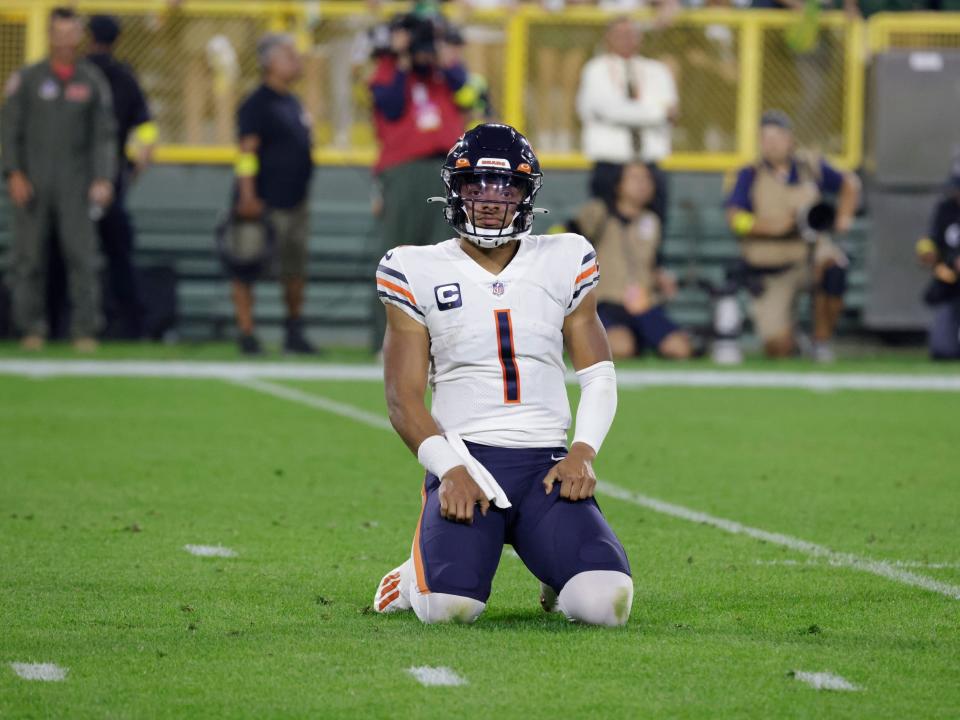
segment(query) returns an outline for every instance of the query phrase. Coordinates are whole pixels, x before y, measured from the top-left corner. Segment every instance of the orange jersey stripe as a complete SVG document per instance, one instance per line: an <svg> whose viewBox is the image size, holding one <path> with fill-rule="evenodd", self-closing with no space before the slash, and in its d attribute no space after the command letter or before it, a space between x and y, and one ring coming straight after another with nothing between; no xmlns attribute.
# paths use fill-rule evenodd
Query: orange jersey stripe
<svg viewBox="0 0 960 720"><path fill-rule="evenodd" d="M404 296L416 305L416 301L412 293L398 285L380 278L377 278L377 285L380 286L385 287Z"/></svg>
<svg viewBox="0 0 960 720"><path fill-rule="evenodd" d="M424 487L421 487L422 505L420 516L417 523L413 544L412 553L416 574L417 586L421 594L426 594L430 593L429 587L427 586L422 556L420 549L420 529L423 519L426 503L426 492Z"/></svg>
<svg viewBox="0 0 960 720"><path fill-rule="evenodd" d="M594 265L589 268L581 273L575 280L575 284L587 278L596 271L599 269L595 263Z"/></svg>

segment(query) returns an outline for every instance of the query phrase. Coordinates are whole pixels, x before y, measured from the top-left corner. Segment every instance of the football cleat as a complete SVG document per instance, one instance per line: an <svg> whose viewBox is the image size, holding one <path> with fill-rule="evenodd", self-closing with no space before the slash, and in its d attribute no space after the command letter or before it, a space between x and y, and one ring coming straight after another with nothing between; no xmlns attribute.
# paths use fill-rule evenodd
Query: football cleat
<svg viewBox="0 0 960 720"><path fill-rule="evenodd" d="M389 613L411 609L412 605L409 598L409 589L414 574L412 562L409 558L406 562L383 577L378 586L373 603L373 609L379 613Z"/></svg>
<svg viewBox="0 0 960 720"><path fill-rule="evenodd" d="M558 596L554 589L548 585L541 582L540 587L540 604L543 610L549 613L558 612Z"/></svg>

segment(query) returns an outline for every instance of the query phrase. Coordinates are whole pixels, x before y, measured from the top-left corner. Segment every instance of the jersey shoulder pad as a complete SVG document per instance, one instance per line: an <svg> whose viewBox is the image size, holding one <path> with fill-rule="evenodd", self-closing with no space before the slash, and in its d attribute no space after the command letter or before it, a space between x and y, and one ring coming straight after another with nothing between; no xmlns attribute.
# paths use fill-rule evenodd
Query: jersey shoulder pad
<svg viewBox="0 0 960 720"><path fill-rule="evenodd" d="M394 305L419 322L423 323L425 315L423 309L417 301L414 291L412 278L407 272L408 247L402 246L387 251L379 261L376 272L376 283L378 296L383 303Z"/></svg>
<svg viewBox="0 0 960 720"><path fill-rule="evenodd" d="M568 263L569 280L569 298L567 308L568 314L576 308L585 296L599 281L600 275L597 254L593 246L584 236L568 232L564 237L566 246L565 250L569 257Z"/></svg>

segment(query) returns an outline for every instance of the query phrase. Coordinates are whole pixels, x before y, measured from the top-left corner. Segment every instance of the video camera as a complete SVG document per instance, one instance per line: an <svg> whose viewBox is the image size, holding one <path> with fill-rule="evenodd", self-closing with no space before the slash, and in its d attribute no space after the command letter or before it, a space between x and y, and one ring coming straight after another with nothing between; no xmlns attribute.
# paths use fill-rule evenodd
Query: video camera
<svg viewBox="0 0 960 720"><path fill-rule="evenodd" d="M394 31L403 30L409 34L410 40L406 53L410 55L425 54L435 55L437 42L441 41L454 45L463 45L463 36L456 27L450 24L441 16L434 18L414 13L403 13L395 16L386 24L377 26L370 31L369 36L372 46L373 57L395 54L391 44L391 36Z"/></svg>
<svg viewBox="0 0 960 720"><path fill-rule="evenodd" d="M404 30L409 33L410 41L408 52L411 56L418 53L436 54L436 44L437 28L433 20L424 18L412 13L393 18L390 24L390 30Z"/></svg>

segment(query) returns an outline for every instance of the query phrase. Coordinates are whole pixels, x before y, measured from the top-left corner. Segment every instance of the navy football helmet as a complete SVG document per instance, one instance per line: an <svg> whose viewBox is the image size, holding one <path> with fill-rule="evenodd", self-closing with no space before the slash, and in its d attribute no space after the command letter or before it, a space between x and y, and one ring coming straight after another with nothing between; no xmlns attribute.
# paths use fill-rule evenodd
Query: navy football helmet
<svg viewBox="0 0 960 720"><path fill-rule="evenodd" d="M533 226L534 201L542 183L540 164L527 139L512 127L502 124L489 123L480 125L465 133L451 149L442 168L441 175L446 190L444 214L447 221L459 234L480 247L493 248L529 234Z"/></svg>

